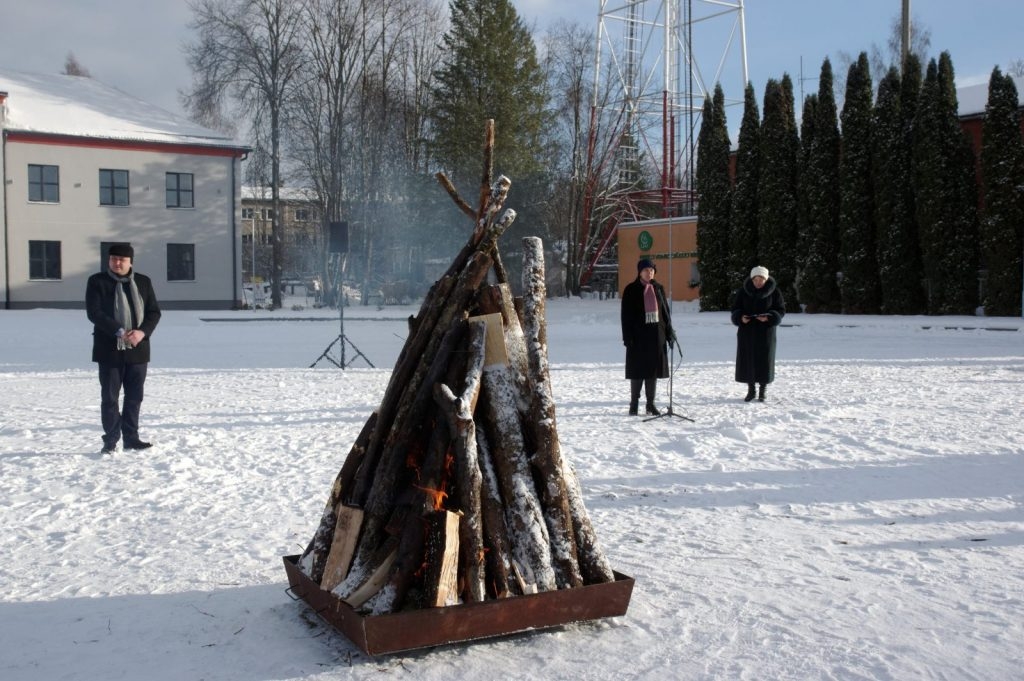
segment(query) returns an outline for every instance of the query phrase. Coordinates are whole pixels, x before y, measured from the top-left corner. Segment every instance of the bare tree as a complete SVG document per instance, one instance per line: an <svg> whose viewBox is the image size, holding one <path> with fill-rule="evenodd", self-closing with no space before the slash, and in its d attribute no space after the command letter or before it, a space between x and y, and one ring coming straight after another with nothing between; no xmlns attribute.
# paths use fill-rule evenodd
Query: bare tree
<svg viewBox="0 0 1024 681"><path fill-rule="evenodd" d="M400 68L400 92L401 99L400 112L403 134L403 148L410 171L416 173L425 173L429 171L429 159L427 148L428 127L433 75L442 60L440 37L446 28L446 12L442 0L431 0L423 4L404 36L404 48L399 52Z"/></svg>
<svg viewBox="0 0 1024 681"><path fill-rule="evenodd" d="M549 218L556 231L564 235L565 264L564 283L566 292L578 293L580 273L585 249L581 249L583 200L587 189L587 147L591 126L591 114L595 42L593 32L576 23L557 22L546 34L543 41L545 55L544 66L549 78L550 98L554 111L554 129L562 163L555 171L557 189L550 204Z"/></svg>
<svg viewBox="0 0 1024 681"><path fill-rule="evenodd" d="M396 193L387 186L395 168L406 168L415 152L407 151L407 135L404 131L405 83L410 50L416 49L416 29L424 36L431 22L442 16L439 5L406 0L310 0L304 19L309 40L307 61L302 82L289 113L295 159L318 196L326 222L348 220L351 240L359 243L365 303L370 285L369 272L374 271L375 245L395 220L382 220L379 214L384 203L396 204ZM438 25L431 29L439 36Z"/></svg>
<svg viewBox="0 0 1024 681"><path fill-rule="evenodd" d="M88 69L83 66L77 59L73 53L69 51L66 58L64 68L63 75L85 77L92 78L91 74Z"/></svg>
<svg viewBox="0 0 1024 681"><path fill-rule="evenodd" d="M1006 69L1007 74L1016 77L1024 77L1024 59L1015 59L1009 63Z"/></svg>
<svg viewBox="0 0 1024 681"><path fill-rule="evenodd" d="M870 75L873 83L880 83L891 66L901 70L902 52L902 16L898 14L891 19L889 32L884 49L874 42L867 51L869 55ZM926 63L928 53L931 47L931 30L914 16L911 22L910 52L916 55L922 63ZM841 50L837 55L834 86L838 102L842 103L846 87L846 75L851 67L858 59L858 55L853 55Z"/></svg>
<svg viewBox="0 0 1024 681"><path fill-rule="evenodd" d="M304 29L308 37L306 47L308 57L301 76L302 87L298 87L287 111L291 133L291 150L306 182L315 192L322 217L322 243L328 242L326 229L330 223L340 221L346 217L343 205L350 191L348 187L351 139L349 127L356 108L357 86L361 65L359 40L364 3L350 0L310 0L303 17ZM320 270L324 281L333 281L327 271L327 252L320 257ZM331 290L328 297L338 301L338 291Z"/></svg>
<svg viewBox="0 0 1024 681"><path fill-rule="evenodd" d="M264 129L268 138L271 167L273 268L271 277L273 307L281 307L283 260L283 241L280 204L283 112L304 59L301 15L308 0L197 0L189 5L193 13L192 27L199 33L198 41L185 46L186 57L193 74L192 89L183 98L185 105L196 119L223 129L227 120L245 121L253 129Z"/></svg>

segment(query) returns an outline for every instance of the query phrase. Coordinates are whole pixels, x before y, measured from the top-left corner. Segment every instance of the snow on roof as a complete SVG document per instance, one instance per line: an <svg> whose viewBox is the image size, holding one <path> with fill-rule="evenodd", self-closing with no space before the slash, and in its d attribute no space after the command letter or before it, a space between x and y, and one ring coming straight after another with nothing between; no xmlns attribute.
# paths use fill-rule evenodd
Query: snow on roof
<svg viewBox="0 0 1024 681"><path fill-rule="evenodd" d="M965 85L957 88L958 114L960 118L981 115L985 113L989 94L989 78L974 84ZM1012 76L1018 92L1018 101L1021 92L1024 87L1024 77Z"/></svg>
<svg viewBox="0 0 1024 681"><path fill-rule="evenodd" d="M198 125L154 105L145 102L90 77L28 73L0 69L0 92L7 92L0 121L5 130L118 140L244 148L242 144L219 132Z"/></svg>

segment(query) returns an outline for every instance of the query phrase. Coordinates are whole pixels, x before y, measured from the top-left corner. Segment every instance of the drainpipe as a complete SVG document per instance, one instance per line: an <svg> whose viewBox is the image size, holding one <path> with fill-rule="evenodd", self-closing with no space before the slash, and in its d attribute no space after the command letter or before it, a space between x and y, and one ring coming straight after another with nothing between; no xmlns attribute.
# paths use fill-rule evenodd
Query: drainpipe
<svg viewBox="0 0 1024 681"><path fill-rule="evenodd" d="M3 183L3 229L4 267L4 309L9 311L11 305L10 274L10 258L8 216L8 196L6 172L6 155L7 131L3 129L2 142L0 146L0 177ZM2 107L6 93L0 93L0 107ZM3 118L3 114L0 110L0 123Z"/></svg>

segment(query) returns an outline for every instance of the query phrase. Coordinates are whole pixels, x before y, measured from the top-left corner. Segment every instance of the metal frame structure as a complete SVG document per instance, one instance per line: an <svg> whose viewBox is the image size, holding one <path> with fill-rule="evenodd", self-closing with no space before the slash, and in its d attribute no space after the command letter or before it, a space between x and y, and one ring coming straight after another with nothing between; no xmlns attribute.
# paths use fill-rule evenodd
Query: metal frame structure
<svg viewBox="0 0 1024 681"><path fill-rule="evenodd" d="M595 78L587 161L588 181L582 216L581 261L585 263L579 282L585 286L608 251L620 222L648 217L670 217L695 213L694 171L696 147L695 140L704 103L716 83L735 78L735 95L726 105L741 104L748 77L743 0L600 0L594 74ZM718 59L712 71L705 73L700 64L704 58ZM695 29L701 30L701 42L694 42Z"/></svg>

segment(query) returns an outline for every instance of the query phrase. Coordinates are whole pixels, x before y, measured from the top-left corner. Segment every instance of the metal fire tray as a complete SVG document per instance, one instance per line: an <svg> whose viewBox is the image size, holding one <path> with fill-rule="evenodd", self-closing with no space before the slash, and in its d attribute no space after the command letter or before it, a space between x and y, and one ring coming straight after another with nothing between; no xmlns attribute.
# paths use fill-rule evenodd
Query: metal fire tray
<svg viewBox="0 0 1024 681"><path fill-rule="evenodd" d="M359 613L332 593L324 590L298 568L298 555L282 557L290 585L289 591L306 602L317 614L340 631L367 655L377 655L504 635L562 625L587 620L625 615L635 580L616 571L614 582L439 608L427 608L380 615L365 615Z"/></svg>

